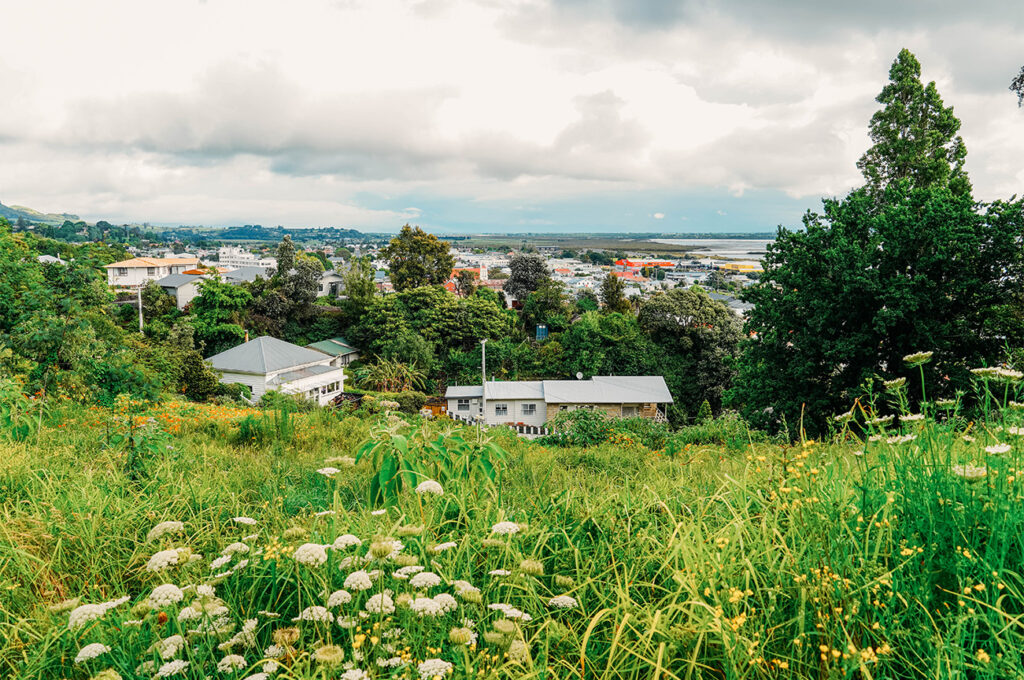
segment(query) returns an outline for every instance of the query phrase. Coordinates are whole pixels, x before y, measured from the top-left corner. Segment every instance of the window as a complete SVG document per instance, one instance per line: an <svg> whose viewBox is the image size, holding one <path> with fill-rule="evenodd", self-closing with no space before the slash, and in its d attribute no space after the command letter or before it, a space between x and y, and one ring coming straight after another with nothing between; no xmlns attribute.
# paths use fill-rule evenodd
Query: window
<svg viewBox="0 0 1024 680"><path fill-rule="evenodd" d="M126 267L118 267L117 270L117 275L120 276L126 276L128 273L128 268Z"/></svg>
<svg viewBox="0 0 1024 680"><path fill-rule="evenodd" d="M523 404L521 411L523 416L531 416L536 414L536 404Z"/></svg>
<svg viewBox="0 0 1024 680"><path fill-rule="evenodd" d="M457 399L457 411L470 411L470 401L467 397L467 399Z"/></svg>
<svg viewBox="0 0 1024 680"><path fill-rule="evenodd" d="M622 405L622 417L636 417L638 407L634 405Z"/></svg>
<svg viewBox="0 0 1024 680"><path fill-rule="evenodd" d="M508 404L495 404L495 416L508 416Z"/></svg>
<svg viewBox="0 0 1024 680"><path fill-rule="evenodd" d="M156 268L154 267L147 267L147 275L150 276L154 276L156 273Z"/></svg>

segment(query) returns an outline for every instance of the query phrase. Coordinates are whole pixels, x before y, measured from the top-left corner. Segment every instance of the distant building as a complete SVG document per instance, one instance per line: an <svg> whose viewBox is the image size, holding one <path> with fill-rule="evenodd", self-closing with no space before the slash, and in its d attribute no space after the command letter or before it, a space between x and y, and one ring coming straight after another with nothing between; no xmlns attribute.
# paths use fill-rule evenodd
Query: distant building
<svg viewBox="0 0 1024 680"><path fill-rule="evenodd" d="M225 272L222 276L222 280L227 283L235 285L245 282L254 282L257 277L268 278L268 268L259 266L245 266Z"/></svg>
<svg viewBox="0 0 1024 680"><path fill-rule="evenodd" d="M342 294L344 289L344 276L333 270L328 270L321 274L318 286L317 297L325 297L329 296L336 297Z"/></svg>
<svg viewBox="0 0 1024 680"><path fill-rule="evenodd" d="M332 366L342 367L346 366L360 357L360 353L358 349L350 345L341 337L338 337L313 343L307 346L307 347L327 354L333 358L331 362Z"/></svg>
<svg viewBox="0 0 1024 680"><path fill-rule="evenodd" d="M180 273L182 274L172 274L161 279L156 282L165 292L175 298L177 309L183 309L194 298L199 295L199 282L205 277L198 275Z"/></svg>
<svg viewBox="0 0 1024 680"><path fill-rule="evenodd" d="M265 268L277 266L276 258L272 257L260 257L242 248L238 247L229 246L227 247L221 247L218 252L219 264L230 267L251 267L255 266Z"/></svg>
<svg viewBox="0 0 1024 680"><path fill-rule="evenodd" d="M562 380L487 382L482 386L450 386L445 393L449 413L454 417L469 420L482 413L487 425L518 424L542 426L561 411L581 409L599 410L615 417L642 417L660 421L666 420L664 409L673 399L662 376L595 376L588 380Z"/></svg>
<svg viewBox="0 0 1024 680"><path fill-rule="evenodd" d="M283 393L302 396L321 405L329 403L343 391L344 369L333 364L334 357L316 350L303 347L269 336L263 336L254 340L243 343L207 359L207 363L222 373L221 382L227 384L241 383L251 387L253 402L258 401L267 391L278 390Z"/></svg>
<svg viewBox="0 0 1024 680"><path fill-rule="evenodd" d="M172 274L179 274L185 271L199 266L200 262L197 257L150 258L139 257L128 260L113 263L105 266L108 278L108 284L113 287L134 289L144 285L149 281L155 281Z"/></svg>

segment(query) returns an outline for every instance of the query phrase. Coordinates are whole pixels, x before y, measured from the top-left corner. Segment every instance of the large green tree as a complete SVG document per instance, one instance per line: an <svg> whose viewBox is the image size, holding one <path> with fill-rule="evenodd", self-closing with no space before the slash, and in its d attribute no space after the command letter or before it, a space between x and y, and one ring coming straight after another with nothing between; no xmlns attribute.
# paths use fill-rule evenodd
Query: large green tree
<svg viewBox="0 0 1024 680"><path fill-rule="evenodd" d="M1018 106L1024 105L1024 67L1022 67L1019 73L1011 82L1009 89L1017 95L1018 99Z"/></svg>
<svg viewBox="0 0 1024 680"><path fill-rule="evenodd" d="M517 300L525 300L529 294L541 288L543 284L551 279L544 256L535 254L516 253L510 260L510 275L502 289Z"/></svg>
<svg viewBox="0 0 1024 680"><path fill-rule="evenodd" d="M1020 202L974 203L962 168L964 148L954 135L960 124L942 104L933 86L914 85L920 66L905 50L893 65L892 80L880 98L887 106L871 120L874 133L890 120L896 131L887 142L876 134L876 144L860 163L868 184L842 199L825 199L822 214L807 213L802 231L779 230L776 240L768 249L761 281L744 292L744 299L755 304L746 327L753 337L745 350L732 398L758 426L778 427L784 418L792 427L803 416L806 429L814 432L829 415L843 411L877 378L909 375L901 357L917 351L935 351L935 361L927 366L926 378L929 397L948 395L969 386L969 368L1000 360L1003 346L1021 341L1021 316L1015 308L1021 273L1021 241L1024 236L1024 205Z"/></svg>
<svg viewBox="0 0 1024 680"><path fill-rule="evenodd" d="M875 100L884 106L871 117L869 132L873 144L857 163L870 188L877 194L896 181L909 180L912 187L947 186L955 194L970 193L971 185L963 167L966 157L966 146L958 134L961 124L951 107L945 107L933 80L926 85L920 81L921 65L912 53L903 48L893 63L889 73L890 80Z"/></svg>
<svg viewBox="0 0 1024 680"><path fill-rule="evenodd" d="M381 252L388 264L391 281L397 292L428 285L441 285L450 278L455 262L448 243L441 241L434 235L425 232L418 226L414 228L406 224Z"/></svg>
<svg viewBox="0 0 1024 680"><path fill-rule="evenodd" d="M615 276L614 273L608 273L602 281L600 289L600 298L606 311L610 313L629 313L631 310L631 305L625 295L625 284L620 277Z"/></svg>

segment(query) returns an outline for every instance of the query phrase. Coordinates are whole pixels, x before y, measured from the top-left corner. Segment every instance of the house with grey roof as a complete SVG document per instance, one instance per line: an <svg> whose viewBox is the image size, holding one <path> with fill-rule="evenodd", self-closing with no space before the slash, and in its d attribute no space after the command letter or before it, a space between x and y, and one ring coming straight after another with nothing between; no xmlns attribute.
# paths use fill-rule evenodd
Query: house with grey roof
<svg viewBox="0 0 1024 680"><path fill-rule="evenodd" d="M329 403L343 391L344 368L332 365L332 357L320 351L300 346L269 336L262 336L208 358L206 362L221 373L220 381L225 384L242 383L252 388L252 401L258 401L267 391L276 390L286 394L298 395L322 405Z"/></svg>
<svg viewBox="0 0 1024 680"><path fill-rule="evenodd" d="M165 276L155 282L168 294L175 298L177 309L183 309L194 298L199 295L199 289L198 284L204 277L200 275L178 273Z"/></svg>
<svg viewBox="0 0 1024 680"><path fill-rule="evenodd" d="M600 410L614 417L643 417L661 421L666 420L665 407L674 401L662 376L594 376L588 380L488 381L483 385L449 386L445 394L449 414L457 418L470 419L482 414L487 425L520 424L541 427L561 411L580 409Z"/></svg>
<svg viewBox="0 0 1024 680"><path fill-rule="evenodd" d="M332 357L332 365L340 367L346 366L359 358L360 354L358 349L350 345L341 337L333 338L309 344L307 347L327 354Z"/></svg>

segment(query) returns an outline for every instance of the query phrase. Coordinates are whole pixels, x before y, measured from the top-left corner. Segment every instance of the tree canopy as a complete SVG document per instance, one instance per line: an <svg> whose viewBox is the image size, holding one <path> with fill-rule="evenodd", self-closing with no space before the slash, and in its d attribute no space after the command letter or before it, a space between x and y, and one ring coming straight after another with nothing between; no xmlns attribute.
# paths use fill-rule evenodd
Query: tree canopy
<svg viewBox="0 0 1024 680"><path fill-rule="evenodd" d="M398 236L392 239L382 251L382 256L388 263L391 281L397 291L402 291L429 285L441 285L450 278L456 259L451 255L449 244L438 239L435 235L426 233L418 226L414 228L407 224L402 227Z"/></svg>

